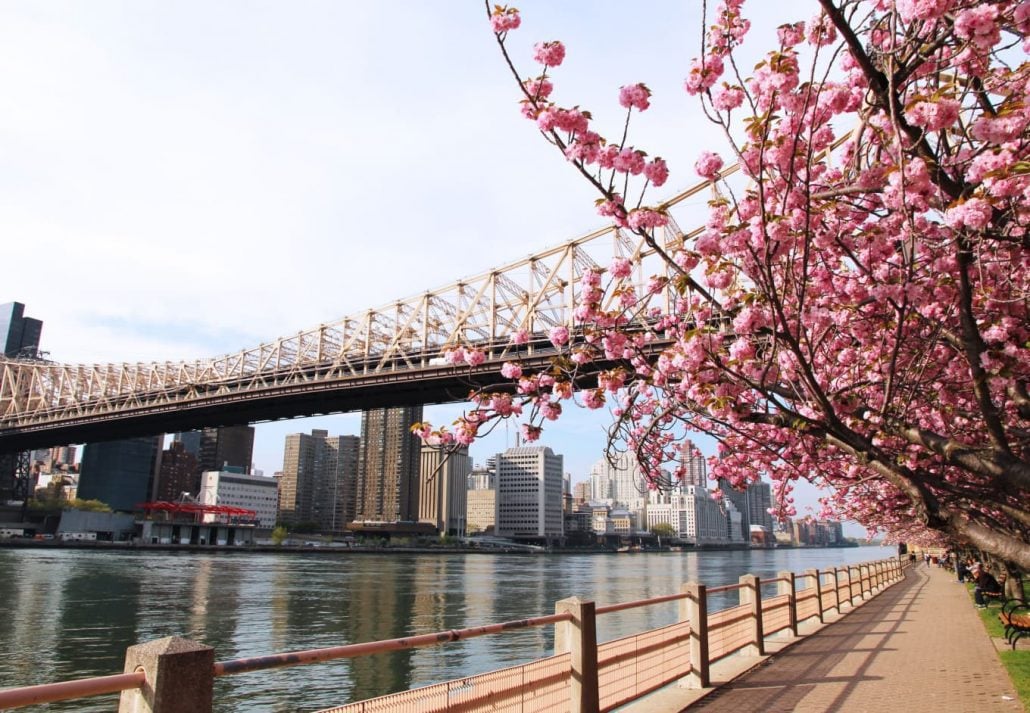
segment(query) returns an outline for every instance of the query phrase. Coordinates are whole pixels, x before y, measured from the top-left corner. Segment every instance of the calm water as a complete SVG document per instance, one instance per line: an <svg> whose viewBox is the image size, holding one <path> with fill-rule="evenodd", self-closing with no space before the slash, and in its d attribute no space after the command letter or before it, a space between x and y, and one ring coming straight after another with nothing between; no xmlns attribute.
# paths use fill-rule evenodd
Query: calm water
<svg viewBox="0 0 1030 713"><path fill-rule="evenodd" d="M605 604L675 593L683 581L698 581L713 586L734 582L745 572L771 578L781 570L799 571L890 557L892 549L867 548L728 552L534 556L504 555L222 554L95 552L71 550L0 550L0 688L121 672L127 645L177 634L213 646L218 660L390 638L553 613L555 600L575 595ZM442 646L351 660L225 677L215 680L216 711L307 711L516 664L549 654L553 630L549 627ZM600 640L674 622L677 606L673 603L602 616L597 625ZM107 696L34 710L110 711L117 707L117 697Z"/></svg>

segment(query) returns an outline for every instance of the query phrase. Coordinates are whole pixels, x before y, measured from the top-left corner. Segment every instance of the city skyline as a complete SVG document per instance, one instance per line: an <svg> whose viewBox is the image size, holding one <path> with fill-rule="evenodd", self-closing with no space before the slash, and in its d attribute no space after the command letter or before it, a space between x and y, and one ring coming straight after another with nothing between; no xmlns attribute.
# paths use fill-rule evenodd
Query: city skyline
<svg viewBox="0 0 1030 713"><path fill-rule="evenodd" d="M21 237L5 248L11 261L30 265L42 252L59 255L90 279L64 281L59 291L29 271L12 273L3 299L21 301L48 325L41 345L57 360L70 362L160 360L215 356L453 280L600 227L590 190L519 115L517 90L502 64L481 6L411 6L400 15L385 8L313 4L304 8L206 12L198 23L200 5L141 3L123 9L13 4L3 7L0 36L20 70L0 79L13 108L0 125L0 148L8 159L8 204L0 209L0 231ZM575 9L529 1L520 32L537 39L561 35L570 53L556 78L559 94L590 108L601 122L621 126L618 85L645 80L668 111L635 119L634 137L643 146L666 157L673 172L668 193L693 182L696 151L719 140L681 89L684 67L667 65L646 53L614 57L604 48L634 30L659 43L699 32L697 12L669 1L652 7L667 23L602 5L588 23ZM550 425L540 442L565 455L566 469L578 483L603 451L607 414L582 410ZM319 428L342 434L360 433L358 413L258 425L253 461L266 474L280 469L285 435ZM476 464L516 443L512 429L501 428L469 449ZM461 412L462 405L426 406L426 419L446 424ZM411 81L415 66L454 80L441 83ZM419 223L383 223L399 202ZM774 34L776 19L756 23L755 33ZM681 131L689 125L698 143L682 142ZM686 215L702 220L703 198ZM713 444L695 439L709 456ZM397 41L377 42L387 30Z"/></svg>

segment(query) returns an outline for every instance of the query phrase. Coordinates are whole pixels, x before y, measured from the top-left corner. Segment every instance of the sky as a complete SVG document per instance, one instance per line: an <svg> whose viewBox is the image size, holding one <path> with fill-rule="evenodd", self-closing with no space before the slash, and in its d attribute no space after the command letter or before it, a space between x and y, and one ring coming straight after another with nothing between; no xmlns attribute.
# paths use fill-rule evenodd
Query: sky
<svg viewBox="0 0 1030 713"><path fill-rule="evenodd" d="M590 187L518 112L518 93L489 29L483 4L472 2L302 2L97 0L89 3L0 0L0 231L4 268L0 302L24 301L27 315L45 321L41 346L55 361L81 363L186 360L228 353L446 284L554 245L602 226ZM529 53L534 42L561 38L569 53L555 75L556 100L588 108L607 133L617 134L625 115L617 103L618 87L643 80L653 90L652 109L633 121L634 144L668 161L673 175L655 201L697 182L691 166L702 149L718 149L724 141L681 86L701 38L700 0L630 4L611 0L554 3L532 0L519 4L524 24L509 38L517 63L535 76ZM606 413L572 412L547 431L540 442L563 454L574 481L584 480L605 446ZM284 435L324 427L332 433L359 433L357 413L257 425L254 461L267 475L281 468ZM756 45L765 46L784 18L781 4L761 3L754 18ZM514 428L501 427L470 450L477 463L513 443ZM426 407L427 420L450 423L460 405ZM683 227L700 222L702 197L675 215ZM814 504L815 494L807 488L798 500ZM711 441L697 439L704 453L715 451Z"/></svg>

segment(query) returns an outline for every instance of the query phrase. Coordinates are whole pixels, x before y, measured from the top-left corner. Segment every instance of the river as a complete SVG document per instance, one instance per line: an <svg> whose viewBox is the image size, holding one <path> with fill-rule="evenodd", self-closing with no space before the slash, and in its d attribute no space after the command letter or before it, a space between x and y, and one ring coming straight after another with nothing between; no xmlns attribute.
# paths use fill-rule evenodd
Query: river
<svg viewBox="0 0 1030 713"><path fill-rule="evenodd" d="M551 614L557 600L575 595L604 604L675 594L682 582L697 581L712 586L731 583L747 572L769 579L781 570L801 571L886 558L895 551L880 547L595 555L260 553L155 553L61 549L0 549L0 687L26 685L122 672L126 646L175 634L215 647L216 661L381 639ZM544 656L551 650L553 629L546 627L411 651L219 678L215 685L216 711L308 711L512 665ZM603 641L675 621L676 605L668 603L599 617L598 638ZM117 708L117 696L105 696L33 710L111 711ZM730 603L716 599L709 606L720 609Z"/></svg>

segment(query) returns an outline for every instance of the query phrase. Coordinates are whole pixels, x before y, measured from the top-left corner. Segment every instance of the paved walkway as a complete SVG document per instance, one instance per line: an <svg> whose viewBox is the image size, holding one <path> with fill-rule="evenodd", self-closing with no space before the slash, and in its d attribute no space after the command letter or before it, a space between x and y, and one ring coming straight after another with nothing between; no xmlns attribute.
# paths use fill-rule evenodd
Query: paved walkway
<svg viewBox="0 0 1030 713"><path fill-rule="evenodd" d="M741 713L745 711L838 711L907 713L959 711L1022 711L1021 704L964 587L945 570L918 565L908 570L907 578L806 639L793 644L743 676L722 686L688 708L691 713L698 711Z"/></svg>

